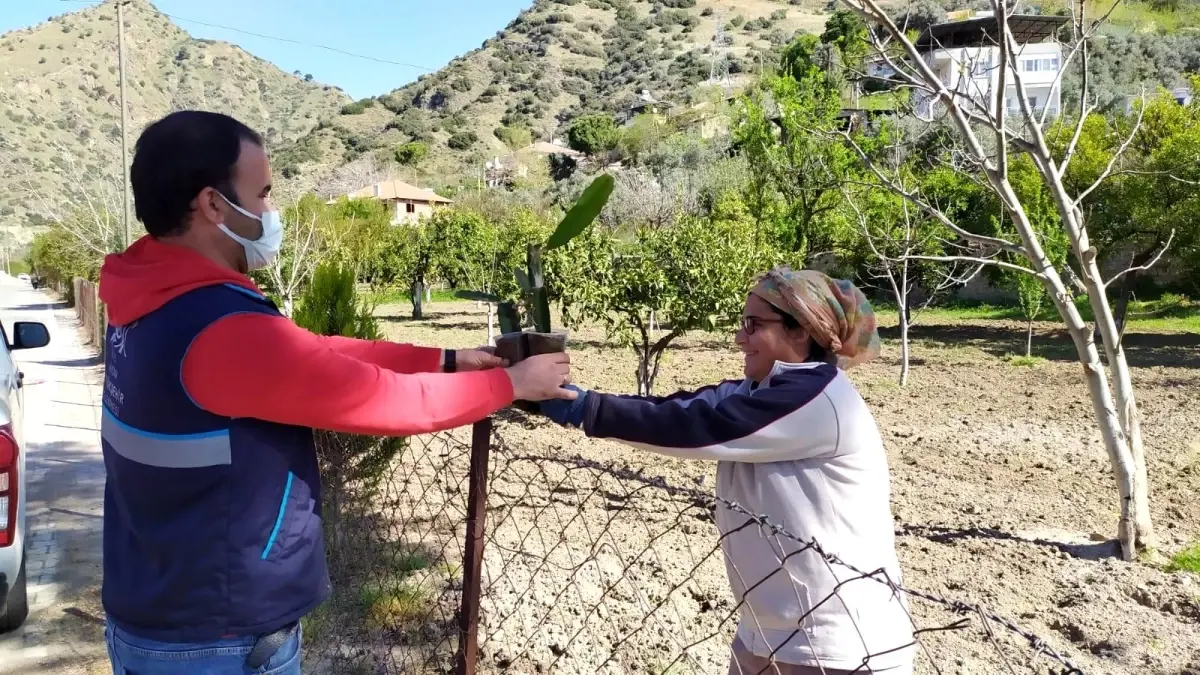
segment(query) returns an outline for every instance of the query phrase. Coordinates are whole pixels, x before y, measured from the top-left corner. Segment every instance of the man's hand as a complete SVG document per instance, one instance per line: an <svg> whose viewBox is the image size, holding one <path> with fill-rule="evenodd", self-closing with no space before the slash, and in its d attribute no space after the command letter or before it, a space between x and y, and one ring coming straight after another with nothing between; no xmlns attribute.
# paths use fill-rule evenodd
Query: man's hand
<svg viewBox="0 0 1200 675"><path fill-rule="evenodd" d="M508 366L508 361L496 356L494 347L481 347L473 350L456 350L456 369L460 372L476 371Z"/></svg>
<svg viewBox="0 0 1200 675"><path fill-rule="evenodd" d="M576 391L564 387L570 383L570 356L565 353L557 353L531 356L506 370L512 382L515 400L540 401L552 399L574 400L578 395Z"/></svg>

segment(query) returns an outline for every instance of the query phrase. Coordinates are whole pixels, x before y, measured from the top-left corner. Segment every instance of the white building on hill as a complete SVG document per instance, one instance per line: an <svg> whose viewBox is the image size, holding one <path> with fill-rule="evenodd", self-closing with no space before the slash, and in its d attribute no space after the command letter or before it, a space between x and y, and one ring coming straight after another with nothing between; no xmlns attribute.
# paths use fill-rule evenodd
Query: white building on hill
<svg viewBox="0 0 1200 675"><path fill-rule="evenodd" d="M1008 65L1000 63L1000 51L998 47L999 23L989 11L968 19L931 26L920 34L916 45L942 82L950 89L985 104L994 113L1001 104L1009 114L1020 114L1020 104L1016 79ZM1059 74L1064 66L1060 44L1052 40L1052 35L1067 21L1066 16L1014 15L1009 18L1009 26L1019 50L1016 56L1017 70L1025 89L1025 96L1036 113L1053 117L1060 112L1062 80ZM914 97L917 116L926 119L934 118L940 105L935 98L922 92ZM1004 92L1000 92L1002 66L1006 68Z"/></svg>

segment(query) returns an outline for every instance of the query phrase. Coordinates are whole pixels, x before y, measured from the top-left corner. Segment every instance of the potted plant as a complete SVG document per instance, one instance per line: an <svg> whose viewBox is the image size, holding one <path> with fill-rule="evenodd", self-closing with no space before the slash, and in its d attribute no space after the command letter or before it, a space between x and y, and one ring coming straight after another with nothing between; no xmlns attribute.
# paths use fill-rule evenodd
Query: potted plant
<svg viewBox="0 0 1200 675"><path fill-rule="evenodd" d="M527 250L526 269L514 268L514 273L533 324L533 330L522 330L520 313L515 303L491 294L478 291L458 291L455 296L464 299L496 304L501 334L496 341L496 354L514 364L532 355L565 351L567 333L552 331L551 315L547 290L544 285L542 253L564 245L585 231L604 207L614 188L614 180L610 175L604 174L594 179L564 217L545 243L530 245Z"/></svg>

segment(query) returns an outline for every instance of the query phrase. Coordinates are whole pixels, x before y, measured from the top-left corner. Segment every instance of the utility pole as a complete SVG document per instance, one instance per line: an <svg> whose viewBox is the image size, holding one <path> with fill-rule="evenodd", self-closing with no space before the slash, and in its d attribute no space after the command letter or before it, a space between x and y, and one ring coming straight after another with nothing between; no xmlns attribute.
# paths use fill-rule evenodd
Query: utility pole
<svg viewBox="0 0 1200 675"><path fill-rule="evenodd" d="M131 215L128 140L128 130L127 83L125 57L125 38L124 7L130 0L117 0L118 51L121 118L121 139L122 157L121 161L124 215L123 219L124 231L124 244L127 248L131 243Z"/></svg>
<svg viewBox="0 0 1200 675"><path fill-rule="evenodd" d="M708 82L710 86L721 85L727 92L730 86L728 48L727 39L724 27L725 23L725 12L723 8L716 16L716 29L712 41L712 57Z"/></svg>

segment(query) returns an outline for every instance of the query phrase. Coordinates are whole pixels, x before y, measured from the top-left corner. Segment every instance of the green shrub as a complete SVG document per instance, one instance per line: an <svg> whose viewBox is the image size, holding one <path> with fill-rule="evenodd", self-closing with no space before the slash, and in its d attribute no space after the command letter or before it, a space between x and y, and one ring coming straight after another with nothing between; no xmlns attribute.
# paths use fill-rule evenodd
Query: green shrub
<svg viewBox="0 0 1200 675"><path fill-rule="evenodd" d="M496 128L493 133L500 140L508 147L513 150L517 150L529 146L532 142L532 132L527 126L502 126Z"/></svg>
<svg viewBox="0 0 1200 675"><path fill-rule="evenodd" d="M373 98L367 98L345 105L340 112L344 115L354 115L363 114L368 108L372 107L376 104L376 100Z"/></svg>
<svg viewBox="0 0 1200 675"><path fill-rule="evenodd" d="M428 144L418 141L413 141L397 146L394 152L394 156L397 162L404 165L410 165L418 162L428 154Z"/></svg>
<svg viewBox="0 0 1200 675"><path fill-rule="evenodd" d="M348 267L332 262L325 262L318 266L297 305L293 318L296 324L317 334L379 340L380 334L378 324L368 304L360 301L357 295L354 271Z"/></svg>
<svg viewBox="0 0 1200 675"><path fill-rule="evenodd" d="M377 438L317 430L315 439L323 482L326 487L324 514L330 550L344 550L344 539L352 534L349 526L372 502L380 481L394 458L405 447L405 438ZM358 297L355 271L349 266L327 261L318 265L300 298L293 316L294 322L301 327L321 335L373 340L380 339L381 333L371 305Z"/></svg>
<svg viewBox="0 0 1200 675"><path fill-rule="evenodd" d="M598 154L615 148L619 140L620 135L615 122L612 117L606 114L594 114L578 118L572 125L568 133L568 142L571 148L587 154Z"/></svg>
<svg viewBox="0 0 1200 675"><path fill-rule="evenodd" d="M451 148L457 150L465 150L469 148L479 140L476 132L467 130L469 131L460 131L455 133L448 139L447 144Z"/></svg>
<svg viewBox="0 0 1200 675"><path fill-rule="evenodd" d="M1009 364L1015 367L1037 367L1046 363L1046 358L1035 356L1026 356L1013 354L1009 354L1004 358Z"/></svg>

